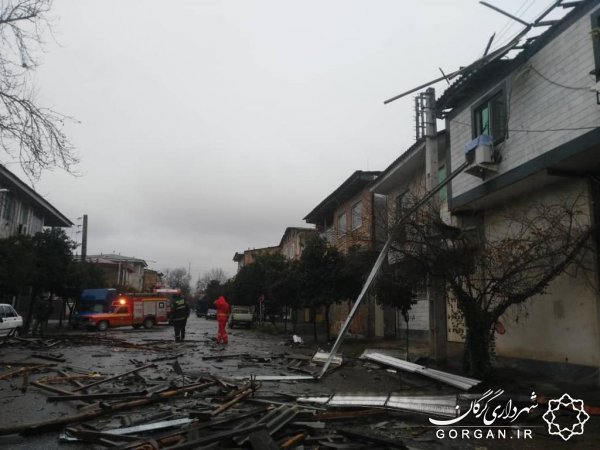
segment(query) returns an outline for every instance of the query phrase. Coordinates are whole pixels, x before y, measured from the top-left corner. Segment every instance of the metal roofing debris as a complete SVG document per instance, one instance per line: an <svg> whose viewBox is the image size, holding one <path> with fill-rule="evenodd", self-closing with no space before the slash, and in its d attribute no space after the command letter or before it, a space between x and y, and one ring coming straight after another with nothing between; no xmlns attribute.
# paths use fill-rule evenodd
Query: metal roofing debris
<svg viewBox="0 0 600 450"><path fill-rule="evenodd" d="M456 396L449 395L447 396L438 396L434 397L428 396L411 397L391 395L388 400L386 406L390 408L426 414L430 414L448 417L457 417L457 400Z"/></svg>
<svg viewBox="0 0 600 450"><path fill-rule="evenodd" d="M372 396L350 395L335 395L328 401L328 406L354 406L358 405L363 406L376 406L385 407L388 397L386 396Z"/></svg>
<svg viewBox="0 0 600 450"><path fill-rule="evenodd" d="M326 363L330 356L331 355L327 352L323 352L322 351L315 353L315 354L312 359L312 362L319 363ZM330 364L333 366L337 366L338 367L342 364L343 360L344 359L340 356L336 355L332 359Z"/></svg>
<svg viewBox="0 0 600 450"><path fill-rule="evenodd" d="M457 417L459 413L459 409L457 409L458 399L457 395L431 396L401 396L393 394L387 395L357 395L337 394L330 397L301 397L296 400L300 403L314 403L334 407L379 407L389 409L413 412L444 417Z"/></svg>
<svg viewBox="0 0 600 450"><path fill-rule="evenodd" d="M258 381L300 381L315 380L315 376L303 375L244 375L231 378L237 380L245 380L252 379Z"/></svg>
<svg viewBox="0 0 600 450"><path fill-rule="evenodd" d="M468 390L481 383L481 380L474 379L432 369L416 364L386 355L379 353L365 353L362 357L366 359L399 369L414 373L417 373L436 380L441 381L453 386L464 390Z"/></svg>

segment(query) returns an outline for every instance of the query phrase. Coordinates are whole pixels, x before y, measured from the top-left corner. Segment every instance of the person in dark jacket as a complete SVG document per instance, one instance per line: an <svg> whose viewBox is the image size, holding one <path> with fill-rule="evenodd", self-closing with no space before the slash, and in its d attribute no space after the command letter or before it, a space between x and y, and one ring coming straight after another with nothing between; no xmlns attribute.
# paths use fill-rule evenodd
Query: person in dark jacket
<svg viewBox="0 0 600 450"><path fill-rule="evenodd" d="M190 309L187 303L184 298L180 295L175 295L173 298L171 308L171 319L174 326L175 342L179 342L184 341L185 335L185 329L188 317L190 313Z"/></svg>
<svg viewBox="0 0 600 450"><path fill-rule="evenodd" d="M47 328L49 319L53 312L52 298L49 294L46 299L39 299L35 306L33 327L31 334L36 334L39 330L39 334L43 337L46 332Z"/></svg>

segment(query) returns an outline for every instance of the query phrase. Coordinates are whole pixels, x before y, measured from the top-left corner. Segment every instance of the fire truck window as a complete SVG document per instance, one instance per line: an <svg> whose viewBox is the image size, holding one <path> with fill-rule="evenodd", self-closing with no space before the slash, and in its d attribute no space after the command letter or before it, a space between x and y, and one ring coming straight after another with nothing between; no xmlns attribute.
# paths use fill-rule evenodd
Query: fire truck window
<svg viewBox="0 0 600 450"><path fill-rule="evenodd" d="M127 314L128 312L128 307L126 306L121 306L123 307L119 307L117 311L117 314Z"/></svg>

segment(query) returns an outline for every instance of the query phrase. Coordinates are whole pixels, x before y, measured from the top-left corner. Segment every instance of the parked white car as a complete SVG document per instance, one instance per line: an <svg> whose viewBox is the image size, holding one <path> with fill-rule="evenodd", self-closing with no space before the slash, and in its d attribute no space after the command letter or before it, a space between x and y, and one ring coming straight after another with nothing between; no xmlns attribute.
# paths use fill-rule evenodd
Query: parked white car
<svg viewBox="0 0 600 450"><path fill-rule="evenodd" d="M10 304L0 304L0 336L4 336L8 334L12 329L16 329L16 334L21 334L22 329L23 325L23 319Z"/></svg>

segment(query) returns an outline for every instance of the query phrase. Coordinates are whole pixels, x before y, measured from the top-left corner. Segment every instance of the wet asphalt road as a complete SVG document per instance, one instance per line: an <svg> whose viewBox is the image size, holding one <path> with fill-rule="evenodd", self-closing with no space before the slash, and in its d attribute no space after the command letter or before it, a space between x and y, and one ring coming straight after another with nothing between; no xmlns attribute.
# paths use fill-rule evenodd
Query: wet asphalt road
<svg viewBox="0 0 600 450"><path fill-rule="evenodd" d="M12 345L0 347L0 362L48 362L31 357L35 353L61 354L66 361L56 365L70 373L85 373L96 372L108 375L123 373L154 359L179 355L178 362L190 381L202 375L211 374L226 378L238 375L295 375L287 367L288 360L281 356L290 354L312 356L318 347L310 343L299 347L290 346L290 336L266 334L244 329L229 330L229 345L217 345L214 340L218 323L193 316L188 321L186 342L174 343L172 327L161 325L150 330L125 328L112 329L105 333L78 331L69 331L70 336L83 334L87 337L104 336L136 343L163 348L164 351L126 348L116 345L75 345L67 340L49 350L43 350ZM259 394L265 396L282 393L294 396L314 396L338 393L354 393L386 394L393 392L405 395L432 395L457 394L455 389L412 374L398 373L356 359L367 345L363 342L347 342L343 347L345 365L319 381L285 382L264 382ZM490 449L527 448L596 448L600 431L598 418L593 418L587 425L585 436L566 444L537 430L536 438L529 441L469 440L437 439L426 418L412 415L380 416L355 426L363 426L373 432L395 436L414 448L424 449L455 448L486 448ZM78 413L74 402L50 403L46 401L47 394L32 386L24 393L20 390L24 381L21 377L9 380L0 380L0 427L40 421ZM172 412L177 416L185 416L186 409L194 405L194 400L183 399L149 406L139 411L130 411L100 418L89 422L101 428L117 428L158 413ZM15 449L68 449L75 450L91 448L89 444L58 442L59 430L36 435L23 437L18 435L0 436L0 448ZM146 369L140 372L146 382L129 376L125 385L118 383L118 387L134 390L143 388L149 384L181 383L181 377L173 371L172 360L156 361L156 368ZM30 380L57 375L49 372L33 376ZM248 354L255 358L234 357L240 354ZM62 389L73 389L73 386L61 385ZM107 385L106 390L114 390L114 386ZM65 332L52 329L52 333Z"/></svg>

